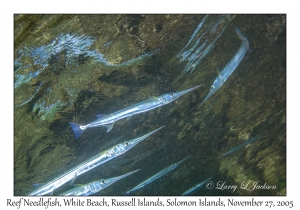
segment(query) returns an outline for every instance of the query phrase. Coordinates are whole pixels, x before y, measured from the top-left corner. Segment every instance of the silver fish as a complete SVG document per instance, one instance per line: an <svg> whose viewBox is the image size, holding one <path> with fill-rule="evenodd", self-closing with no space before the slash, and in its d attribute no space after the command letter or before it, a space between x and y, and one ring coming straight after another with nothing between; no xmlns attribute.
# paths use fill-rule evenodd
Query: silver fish
<svg viewBox="0 0 300 210"><path fill-rule="evenodd" d="M77 185L79 184L73 185L76 186L76 187L60 194L60 195L69 196L85 196L89 195L94 194L102 190L116 182L140 170L140 169L137 170L133 171L117 177L105 179L102 179L95 181L82 185Z"/></svg>
<svg viewBox="0 0 300 210"><path fill-rule="evenodd" d="M200 183L199 183L186 191L182 194L183 195L181 196L186 195L200 187L212 178L214 176L211 177L204 181Z"/></svg>
<svg viewBox="0 0 300 210"><path fill-rule="evenodd" d="M157 179L173 170L176 168L184 161L188 158L191 156L189 156L180 161L171 165L166 168L162 170L156 174L152 176L138 185L131 189L132 190L127 191L127 195L128 194L131 192L141 188L152 182Z"/></svg>
<svg viewBox="0 0 300 210"><path fill-rule="evenodd" d="M103 126L107 128L107 132L109 132L113 127L115 122L124 118L128 118L128 119L133 115L146 112L159 107L167 104L175 100L185 94L201 86L202 85L198 85L198 86L179 92L171 93L162 95L158 97L154 97L150 99L133 105L123 109L107 115L96 115L97 119L89 124L83 125L72 122L70 122L70 125L75 135L75 138L78 139L84 131L88 128L100 126Z"/></svg>
<svg viewBox="0 0 300 210"><path fill-rule="evenodd" d="M226 156L236 151L249 144L253 142L262 137L262 135L259 135L255 137L248 140L241 144L237 146L225 153L221 155L218 159L222 157Z"/></svg>
<svg viewBox="0 0 300 210"><path fill-rule="evenodd" d="M215 80L212 85L210 90L208 94L198 108L204 104L208 99L209 98L221 87L233 72L239 64L243 58L249 48L249 43L247 39L237 27L235 27L236 32L241 40L242 40L242 43L239 49L233 58L229 61L225 67Z"/></svg>
<svg viewBox="0 0 300 210"><path fill-rule="evenodd" d="M195 67L199 65L204 58L210 53L217 41L221 36L225 30L227 26L230 21L230 15L206 15L196 29L187 44L180 52L180 53L176 56L180 58L180 62L187 60L188 62L183 70L180 75L190 72L191 75L195 68ZM175 80L177 81L180 77Z"/></svg>
<svg viewBox="0 0 300 210"><path fill-rule="evenodd" d="M53 191L67 182L71 180L71 185L75 181L76 177L102 164L119 156L123 154L148 137L164 127L163 126L150 132L142 136L116 145L108 149L101 152L69 170L61 175L46 183L29 193L28 195L45 195L53 193Z"/></svg>

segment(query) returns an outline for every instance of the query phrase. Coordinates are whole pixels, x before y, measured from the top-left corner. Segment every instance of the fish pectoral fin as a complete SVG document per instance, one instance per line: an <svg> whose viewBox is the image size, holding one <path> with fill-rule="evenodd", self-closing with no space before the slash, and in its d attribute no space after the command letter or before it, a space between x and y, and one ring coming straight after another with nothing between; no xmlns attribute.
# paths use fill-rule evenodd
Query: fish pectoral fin
<svg viewBox="0 0 300 210"><path fill-rule="evenodd" d="M132 116L133 115L130 116L126 118L126 122L129 121Z"/></svg>
<svg viewBox="0 0 300 210"><path fill-rule="evenodd" d="M70 184L70 186L72 186L77 177L77 174L75 174L75 175L71 181Z"/></svg>
<svg viewBox="0 0 300 210"><path fill-rule="evenodd" d="M99 115L94 116L98 119L102 118L106 116L106 114L97 114Z"/></svg>
<svg viewBox="0 0 300 210"><path fill-rule="evenodd" d="M216 69L219 79L220 78L222 82L223 80L221 73L223 71L219 68Z"/></svg>
<svg viewBox="0 0 300 210"><path fill-rule="evenodd" d="M216 70L219 77L220 75L221 70L220 72L220 68L217 67Z"/></svg>
<svg viewBox="0 0 300 210"><path fill-rule="evenodd" d="M53 194L56 189L56 187L54 187L52 191L44 195L49 196L53 196Z"/></svg>
<svg viewBox="0 0 300 210"><path fill-rule="evenodd" d="M102 126L106 127L108 133L113 127L114 125L114 123L111 123L111 124L104 125Z"/></svg>
<svg viewBox="0 0 300 210"><path fill-rule="evenodd" d="M53 196L53 191L50 192L46 194L43 195L47 196ZM41 193L40 195L42 195Z"/></svg>

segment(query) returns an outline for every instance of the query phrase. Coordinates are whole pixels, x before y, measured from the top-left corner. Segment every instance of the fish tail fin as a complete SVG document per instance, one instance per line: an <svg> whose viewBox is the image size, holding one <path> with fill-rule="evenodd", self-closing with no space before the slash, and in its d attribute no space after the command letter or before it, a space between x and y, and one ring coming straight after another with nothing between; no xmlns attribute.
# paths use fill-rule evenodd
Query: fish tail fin
<svg viewBox="0 0 300 210"><path fill-rule="evenodd" d="M73 122L71 122L69 123L75 135L75 139L78 139L86 129L86 128L83 129L79 127L83 125L75 123Z"/></svg>

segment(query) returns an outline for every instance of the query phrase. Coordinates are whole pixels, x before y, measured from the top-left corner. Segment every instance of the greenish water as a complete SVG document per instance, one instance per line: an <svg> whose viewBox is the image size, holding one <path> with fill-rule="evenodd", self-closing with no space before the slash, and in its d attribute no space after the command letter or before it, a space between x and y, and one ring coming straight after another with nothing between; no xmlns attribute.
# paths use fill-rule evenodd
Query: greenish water
<svg viewBox="0 0 300 210"><path fill-rule="evenodd" d="M96 195L122 195L141 182L170 165L190 155L192 156L177 168L141 189L129 195L180 195L188 189L212 176L213 188L208 190L205 185L194 191L189 195L285 195L286 165L286 15L226 15L219 27L203 35L202 39L214 45L194 68L192 73L181 74L189 62L180 60L179 54L206 15L15 15L14 42L15 107L14 112L14 195L24 195L33 190L32 184L47 182L97 153L124 141L143 135L165 124L164 129L145 140L123 155L96 168L78 177L74 183L86 183L103 178L115 177L137 169L141 170L110 186ZM109 114L147 99L167 93L181 91L200 84L203 86L162 107L116 122L112 130L107 133L104 127L90 128L76 141L68 122L86 124L94 120L97 114ZM222 87L198 109L218 74L236 53L242 43L235 31L234 26L239 27L249 42L250 49L236 69ZM264 137L223 158L218 157L249 139L260 134ZM260 189L248 190L240 188L249 182L248 189L252 189L254 182L264 185L275 186L274 189ZM69 183L54 191L54 195L70 188ZM208 21L220 20L218 15L208 17ZM228 189L216 189L221 187L238 186L236 190ZM67 46L62 43L67 39L71 40Z"/></svg>

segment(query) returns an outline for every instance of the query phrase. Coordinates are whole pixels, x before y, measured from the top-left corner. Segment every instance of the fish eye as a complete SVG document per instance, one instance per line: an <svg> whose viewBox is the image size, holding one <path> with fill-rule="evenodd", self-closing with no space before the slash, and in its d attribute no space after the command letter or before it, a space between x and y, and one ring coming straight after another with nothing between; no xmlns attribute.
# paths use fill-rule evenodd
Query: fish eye
<svg viewBox="0 0 300 210"><path fill-rule="evenodd" d="M103 180L102 179L101 184L105 184L105 181Z"/></svg>
<svg viewBox="0 0 300 210"><path fill-rule="evenodd" d="M172 98L173 98L174 94L172 92L171 97Z"/></svg>
<svg viewBox="0 0 300 210"><path fill-rule="evenodd" d="M129 146L129 143L127 142L125 142L125 146Z"/></svg>
<svg viewBox="0 0 300 210"><path fill-rule="evenodd" d="M212 91L215 87L213 86L211 86Z"/></svg>

